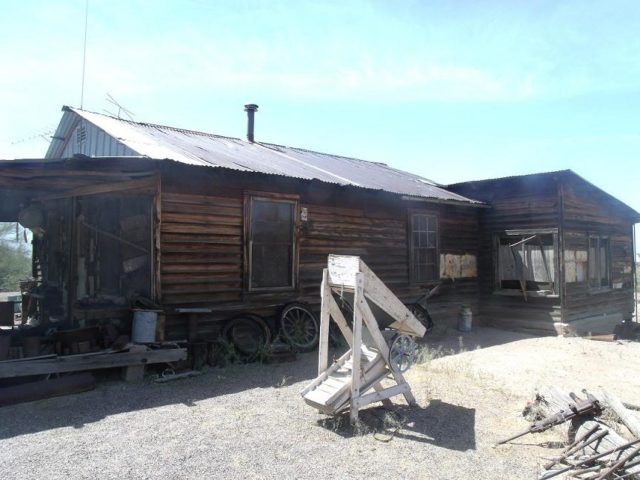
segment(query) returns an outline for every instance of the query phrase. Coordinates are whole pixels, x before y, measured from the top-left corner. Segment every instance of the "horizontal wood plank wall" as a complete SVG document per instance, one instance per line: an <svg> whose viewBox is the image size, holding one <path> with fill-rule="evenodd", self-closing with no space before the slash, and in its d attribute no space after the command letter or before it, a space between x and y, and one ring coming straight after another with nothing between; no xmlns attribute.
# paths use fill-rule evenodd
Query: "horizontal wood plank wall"
<svg viewBox="0 0 640 480"><path fill-rule="evenodd" d="M632 221L621 212L619 204L586 183L569 181L563 186L564 200L565 250L588 252L588 238L589 234L604 235L610 237L611 282L613 288L599 291L590 290L587 275L582 282L577 281L567 282L565 299L564 322L578 323L582 320L597 317L631 318L633 310L633 282L631 265L633 261Z"/></svg>
<svg viewBox="0 0 640 480"><path fill-rule="evenodd" d="M525 301L523 296L506 296L495 293L495 279L494 236L507 230L528 229L557 228L559 221L559 211L557 189L557 184L555 180L540 182L530 179L513 178L484 182L461 184L452 189L458 193L490 204L491 208L480 212L479 268L480 298L479 308L482 323L500 328L517 330L538 335L556 335L554 323L561 320L561 305L560 298L529 298Z"/></svg>
<svg viewBox="0 0 640 480"><path fill-rule="evenodd" d="M172 175L166 172L163 178L161 241L162 255L161 275L162 301L167 308L205 306L214 308L215 313L199 315L198 327L200 336L213 338L218 332L222 321L244 312L273 317L286 303L294 301L306 302L319 310L322 271L326 266L328 254L359 255L388 286L406 302L415 301L425 290L425 286L411 285L409 281L407 218L408 208L416 209L416 202L406 202L393 195L282 178L216 172L214 168L195 177L188 174ZM299 280L296 290L277 293L250 293L243 291L243 195L246 190L276 193L299 194L301 208L307 208L308 221L299 223ZM425 210L437 214L440 228L440 253L470 254L478 255L477 210L473 208L420 203ZM456 318L461 304L468 304L477 310L477 278L469 278L447 283L439 296L430 303L430 310L436 322L451 322ZM168 314L167 319L167 338L185 338L187 331L186 315Z"/></svg>

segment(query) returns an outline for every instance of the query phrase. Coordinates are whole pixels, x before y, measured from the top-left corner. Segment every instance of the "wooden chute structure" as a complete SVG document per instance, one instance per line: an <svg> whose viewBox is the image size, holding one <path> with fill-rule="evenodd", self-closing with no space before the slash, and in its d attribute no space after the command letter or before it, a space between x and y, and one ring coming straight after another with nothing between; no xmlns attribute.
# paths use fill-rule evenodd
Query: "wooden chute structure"
<svg viewBox="0 0 640 480"><path fill-rule="evenodd" d="M329 255L328 268L324 270L321 291L322 298L318 371L318 376L301 393L306 402L323 413L332 415L349 409L352 423L357 420L359 409L368 404L381 401L390 406L390 397L402 394L409 404L415 404L415 399L402 373L412 362L403 365L403 356L412 354L404 349L411 337L422 337L425 333L425 328L406 307L367 266L359 257ZM329 367L328 361L329 327L333 318L351 348ZM351 328L333 295L352 295L353 322ZM392 378L397 385L385 388L381 382L386 378ZM388 332L380 331L379 320L386 320ZM395 334L390 348L386 332ZM372 310L379 312L378 317L385 317L377 320Z"/></svg>

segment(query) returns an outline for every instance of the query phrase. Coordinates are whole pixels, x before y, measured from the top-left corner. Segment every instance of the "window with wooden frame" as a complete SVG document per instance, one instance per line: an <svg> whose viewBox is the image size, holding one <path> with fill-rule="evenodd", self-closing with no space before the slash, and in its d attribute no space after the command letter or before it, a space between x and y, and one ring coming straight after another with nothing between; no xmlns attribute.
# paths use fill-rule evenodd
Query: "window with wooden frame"
<svg viewBox="0 0 640 480"><path fill-rule="evenodd" d="M495 251L496 293L521 295L525 297L530 296L551 296L558 295L558 237L556 229L538 230L507 231L495 236Z"/></svg>
<svg viewBox="0 0 640 480"><path fill-rule="evenodd" d="M607 236L589 235L588 263L588 271L589 285L590 289L602 289L611 287L610 263L610 240Z"/></svg>
<svg viewBox="0 0 640 480"><path fill-rule="evenodd" d="M245 221L246 229L247 287L249 291L288 289L295 287L296 248L295 225L298 201L290 196L259 194L261 195L248 195L246 199L246 214Z"/></svg>
<svg viewBox="0 0 640 480"><path fill-rule="evenodd" d="M410 212L409 216L410 256L410 276L412 283L425 283L439 280L438 243L438 223L436 215L426 213Z"/></svg>

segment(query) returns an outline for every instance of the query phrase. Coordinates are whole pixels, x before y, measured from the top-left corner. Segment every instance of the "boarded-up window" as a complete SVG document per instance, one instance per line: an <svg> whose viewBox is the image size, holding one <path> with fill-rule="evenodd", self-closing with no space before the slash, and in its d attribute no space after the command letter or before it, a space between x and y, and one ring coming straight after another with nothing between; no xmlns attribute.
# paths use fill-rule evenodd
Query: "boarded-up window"
<svg viewBox="0 0 640 480"><path fill-rule="evenodd" d="M294 265L295 244L294 239L295 202L253 197L250 200L249 243L249 276L250 280L249 289L264 289L293 287L294 281L293 269Z"/></svg>
<svg viewBox="0 0 640 480"><path fill-rule="evenodd" d="M610 286L610 265L609 238L598 236L589 236L588 262L589 284L590 288L604 288Z"/></svg>
<svg viewBox="0 0 640 480"><path fill-rule="evenodd" d="M499 289L527 291L533 291L549 294L557 294L557 263L558 259L557 234L549 233L524 232L520 234L508 234L498 235L496 243L497 251L496 259L497 263L497 285Z"/></svg>
<svg viewBox="0 0 640 480"><path fill-rule="evenodd" d="M416 283L433 281L438 280L439 269L438 265L437 218L433 215L415 213L410 215L410 254L411 280Z"/></svg>

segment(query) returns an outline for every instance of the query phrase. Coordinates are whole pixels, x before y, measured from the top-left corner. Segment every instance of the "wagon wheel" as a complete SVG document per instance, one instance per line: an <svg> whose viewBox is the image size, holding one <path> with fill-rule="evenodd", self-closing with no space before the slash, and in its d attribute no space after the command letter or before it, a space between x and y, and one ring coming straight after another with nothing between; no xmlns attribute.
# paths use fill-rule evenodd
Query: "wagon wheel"
<svg viewBox="0 0 640 480"><path fill-rule="evenodd" d="M415 362L417 354L417 346L414 339L407 335L398 335L394 337L389 350L389 364L393 370L399 373L403 373L409 369Z"/></svg>
<svg viewBox="0 0 640 480"><path fill-rule="evenodd" d="M416 318L426 329L426 333L433 331L434 323L430 315L426 309L419 304L412 304L408 305L408 309Z"/></svg>
<svg viewBox="0 0 640 480"><path fill-rule="evenodd" d="M248 314L231 319L224 328L223 335L241 354L251 357L257 355L269 345L271 338L270 331L265 321L261 317L254 315Z"/></svg>
<svg viewBox="0 0 640 480"><path fill-rule="evenodd" d="M280 327L283 337L295 348L301 351L307 351L312 349L317 345L319 337L319 328L317 319L307 306L299 303L294 303L286 306L282 311L280 318Z"/></svg>

